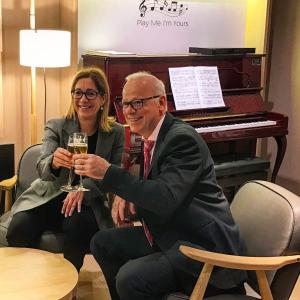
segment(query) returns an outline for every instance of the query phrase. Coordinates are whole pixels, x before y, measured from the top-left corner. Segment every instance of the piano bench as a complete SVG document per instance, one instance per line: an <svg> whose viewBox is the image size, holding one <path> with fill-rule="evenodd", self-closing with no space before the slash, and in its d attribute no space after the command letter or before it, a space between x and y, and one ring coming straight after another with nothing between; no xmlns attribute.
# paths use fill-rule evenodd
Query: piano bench
<svg viewBox="0 0 300 300"><path fill-rule="evenodd" d="M268 176L268 171L270 167L270 161L258 157L248 158L230 161L220 162L222 163L215 162L215 170L218 183L223 189L229 201L231 201L235 193L239 189L240 185L247 181L256 179L257 180L267 180Z"/></svg>

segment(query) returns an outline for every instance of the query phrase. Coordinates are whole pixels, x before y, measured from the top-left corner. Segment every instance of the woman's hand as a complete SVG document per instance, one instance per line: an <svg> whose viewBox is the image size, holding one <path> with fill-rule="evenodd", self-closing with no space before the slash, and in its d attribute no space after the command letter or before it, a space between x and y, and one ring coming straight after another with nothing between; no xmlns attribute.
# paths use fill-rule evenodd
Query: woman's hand
<svg viewBox="0 0 300 300"><path fill-rule="evenodd" d="M114 201L112 206L112 210L111 212L112 218L115 224L117 225L121 223L126 222L127 217L128 219L128 214L133 215L137 214L136 213L135 207L133 203L129 202L126 202L125 200L118 196L115 196Z"/></svg>
<svg viewBox="0 0 300 300"><path fill-rule="evenodd" d="M74 155L65 149L63 148L58 147L53 154L52 166L54 169L58 169L61 167L69 168L69 169L73 166L72 155Z"/></svg>
<svg viewBox="0 0 300 300"><path fill-rule="evenodd" d="M73 213L76 207L77 207L77 212L80 213L83 199L83 193L82 191L79 191L75 192L69 192L67 196L63 202L63 206L61 212L66 217L71 216Z"/></svg>
<svg viewBox="0 0 300 300"><path fill-rule="evenodd" d="M75 154L73 155L74 167L75 173L79 175L86 176L96 179L103 179L104 176L107 170L111 164L104 159L96 155L92 154Z"/></svg>

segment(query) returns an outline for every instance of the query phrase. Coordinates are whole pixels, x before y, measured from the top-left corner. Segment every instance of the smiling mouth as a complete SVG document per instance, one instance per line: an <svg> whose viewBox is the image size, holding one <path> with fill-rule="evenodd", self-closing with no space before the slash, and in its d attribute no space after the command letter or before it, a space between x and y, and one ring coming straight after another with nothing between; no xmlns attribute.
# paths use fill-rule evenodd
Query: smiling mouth
<svg viewBox="0 0 300 300"><path fill-rule="evenodd" d="M90 106L78 106L80 110L81 109L84 110L89 109L92 107Z"/></svg>
<svg viewBox="0 0 300 300"><path fill-rule="evenodd" d="M132 118L128 119L128 122L132 124L138 123L142 118L140 117L136 118Z"/></svg>

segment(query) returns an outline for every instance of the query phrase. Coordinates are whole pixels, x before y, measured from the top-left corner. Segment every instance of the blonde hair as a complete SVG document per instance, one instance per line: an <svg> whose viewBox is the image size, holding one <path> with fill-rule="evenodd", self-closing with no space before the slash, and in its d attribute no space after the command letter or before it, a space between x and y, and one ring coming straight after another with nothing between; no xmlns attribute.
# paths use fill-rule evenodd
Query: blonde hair
<svg viewBox="0 0 300 300"><path fill-rule="evenodd" d="M104 98L104 102L102 108L103 109L98 111L99 128L106 132L111 132L112 126L115 122L115 118L108 116L108 113L110 105L110 92L107 78L104 72L100 69L96 67L90 67L86 68L83 68L78 71L73 78L71 86L71 91L74 90L77 83L80 79L86 78L90 78L94 83L99 94ZM78 117L74 107L74 102L72 98L66 115L66 119L77 119Z"/></svg>

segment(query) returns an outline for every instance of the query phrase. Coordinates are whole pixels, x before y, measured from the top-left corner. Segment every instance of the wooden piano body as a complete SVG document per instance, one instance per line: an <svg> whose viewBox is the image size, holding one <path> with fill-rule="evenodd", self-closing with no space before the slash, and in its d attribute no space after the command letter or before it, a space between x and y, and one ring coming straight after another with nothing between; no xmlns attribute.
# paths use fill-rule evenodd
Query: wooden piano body
<svg viewBox="0 0 300 300"><path fill-rule="evenodd" d="M256 153L257 138L274 137L277 143L277 153L271 181L275 180L286 150L286 136L288 132L288 118L281 114L273 112L267 112L264 107L264 103L261 94L261 71L263 55L257 54L235 55L223 55L213 56L192 54L168 56L142 56L138 55L126 56L107 56L87 54L83 56L83 66L97 66L103 69L107 75L111 91L111 114L116 115L118 122L125 124L125 120L121 109L114 105L116 100L121 98L125 77L132 73L143 70L148 71L159 78L165 83L168 100L168 110L174 115L186 121L198 130L208 145L215 161L226 159L238 160L244 157L255 157ZM226 108L177 111L174 104L172 94L169 77L168 68L173 67L184 67L187 66L217 66L224 100ZM127 126L126 137L126 147L133 156L140 152L140 138L129 131ZM252 122L262 122L257 124Z"/></svg>

